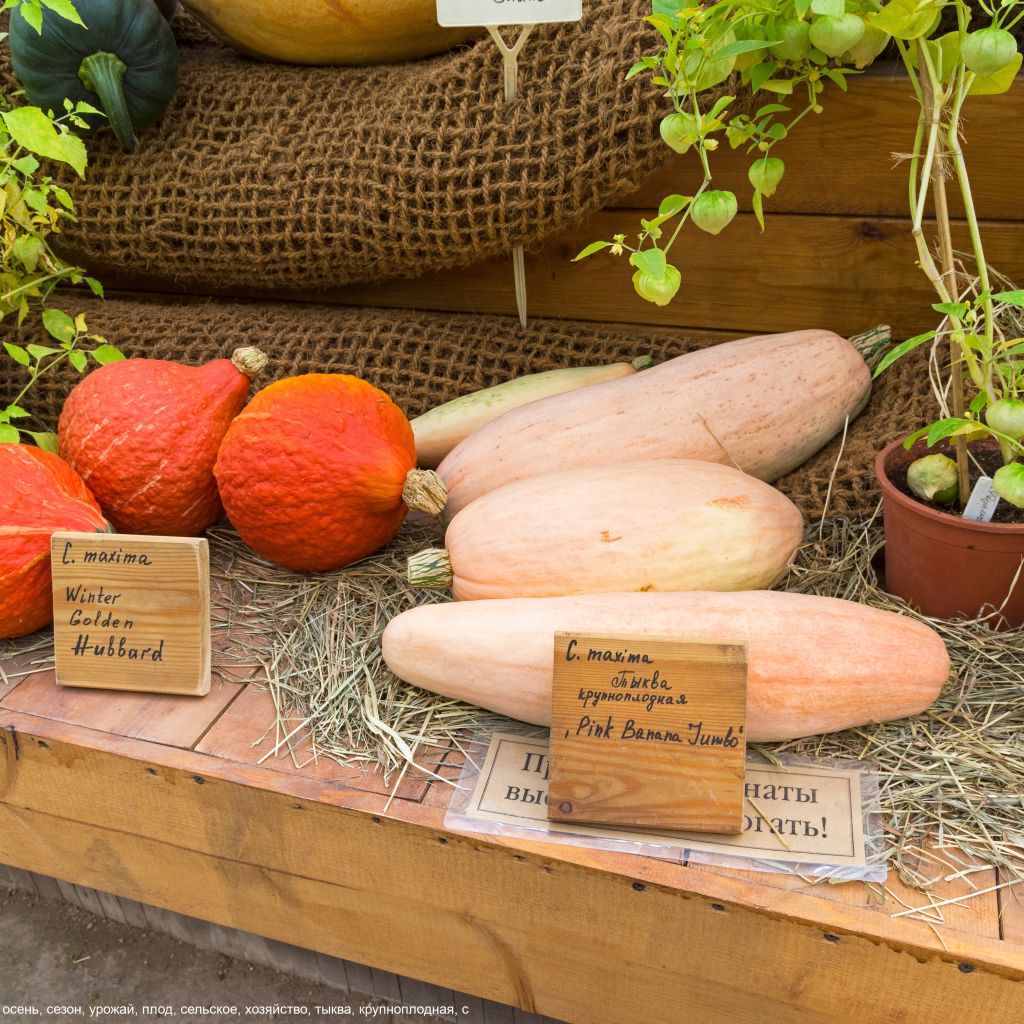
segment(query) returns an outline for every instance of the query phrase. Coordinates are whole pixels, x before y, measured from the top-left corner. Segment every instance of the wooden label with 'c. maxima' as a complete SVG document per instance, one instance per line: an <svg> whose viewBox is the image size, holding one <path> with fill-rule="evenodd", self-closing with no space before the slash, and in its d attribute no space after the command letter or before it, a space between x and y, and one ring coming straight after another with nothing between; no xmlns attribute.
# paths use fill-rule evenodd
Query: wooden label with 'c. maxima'
<svg viewBox="0 0 1024 1024"><path fill-rule="evenodd" d="M747 654L745 645L690 643L670 638L559 633L555 635L553 697L548 812L550 819L735 834L741 831L744 781Z"/></svg>
<svg viewBox="0 0 1024 1024"><path fill-rule="evenodd" d="M210 688L210 603L208 542L203 539L60 532L53 534L51 548L54 606L54 634L57 682L64 686L138 691L167 694L206 695Z"/></svg>

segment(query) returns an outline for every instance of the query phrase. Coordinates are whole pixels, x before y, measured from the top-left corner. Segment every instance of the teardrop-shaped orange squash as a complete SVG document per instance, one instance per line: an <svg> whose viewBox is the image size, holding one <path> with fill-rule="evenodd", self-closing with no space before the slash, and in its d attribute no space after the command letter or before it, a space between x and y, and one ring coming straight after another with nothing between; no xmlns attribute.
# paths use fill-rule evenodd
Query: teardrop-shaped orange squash
<svg viewBox="0 0 1024 1024"><path fill-rule="evenodd" d="M118 532L152 535L197 536L220 519L223 512L212 471L221 439L247 399L250 382L264 367L267 359L254 348L238 349L231 359L219 359L198 367L162 360L130 359L104 365L86 376L71 392L61 414L58 431L60 453L85 481Z"/></svg>
<svg viewBox="0 0 1024 1024"><path fill-rule="evenodd" d="M0 638L18 637L33 632L52 621L52 599L50 561L50 537L56 531L106 532L109 528L98 505L81 478L60 457L35 447L19 444L0 444Z"/></svg>
<svg viewBox="0 0 1024 1024"><path fill-rule="evenodd" d="M435 473L416 470L415 440L409 421L385 393L353 375L311 374L281 380L259 391L227 430L214 470L226 513L243 540L261 556L296 571L324 571L348 565L378 550L396 535L410 506L437 514L444 506L444 492Z"/></svg>

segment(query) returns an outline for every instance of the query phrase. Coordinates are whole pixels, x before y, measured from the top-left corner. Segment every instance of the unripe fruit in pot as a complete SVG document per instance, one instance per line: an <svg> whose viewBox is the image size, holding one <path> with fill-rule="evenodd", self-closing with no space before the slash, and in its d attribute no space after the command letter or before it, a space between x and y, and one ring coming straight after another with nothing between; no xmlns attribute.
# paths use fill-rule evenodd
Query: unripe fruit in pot
<svg viewBox="0 0 1024 1024"><path fill-rule="evenodd" d="M839 17L826 17L816 18L811 25L809 35L811 44L828 57L838 57L858 44L865 34L865 22L858 16L850 12Z"/></svg>
<svg viewBox="0 0 1024 1024"><path fill-rule="evenodd" d="M968 69L983 78L992 76L1010 64L1017 52L1017 44L1012 34L1006 30L990 26L971 33L966 38L962 46L962 57Z"/></svg>
<svg viewBox="0 0 1024 1024"><path fill-rule="evenodd" d="M1024 401L1011 398L1005 398L997 401L988 407L986 414L986 421L990 427L1014 440L1024 439Z"/></svg>
<svg viewBox="0 0 1024 1024"><path fill-rule="evenodd" d="M735 218L738 208L736 197L732 192L724 190L714 190L703 193L694 200L691 210L691 219L700 229L717 236Z"/></svg>
<svg viewBox="0 0 1024 1024"><path fill-rule="evenodd" d="M279 381L259 391L227 430L214 469L226 512L244 542L263 557L295 571L324 571L343 567L377 551L397 534L409 507L437 514L444 508L445 490L435 472L417 470L414 431L402 411L381 391L355 376L336 374L308 374Z"/></svg>
<svg viewBox="0 0 1024 1024"><path fill-rule="evenodd" d="M672 266L666 266L660 277L643 270L637 270L634 274L632 279L635 290L640 297L659 306L667 306L678 292L681 285L681 276L679 270Z"/></svg>
<svg viewBox="0 0 1024 1024"><path fill-rule="evenodd" d="M957 466L955 462L943 454L932 454L915 460L907 469L907 483L912 492L921 499L939 504L951 504L956 498L959 491Z"/></svg>
<svg viewBox="0 0 1024 1024"><path fill-rule="evenodd" d="M56 531L108 532L109 528L94 497L74 470L56 455L38 448L20 444L0 444L0 639L28 635L52 621L52 596L50 558L51 535Z"/></svg>
<svg viewBox="0 0 1024 1024"><path fill-rule="evenodd" d="M809 49L809 22L795 19L788 19L780 24L771 37L778 37L780 41L774 45L770 47L771 54L780 60L789 61L799 61L805 57Z"/></svg>
<svg viewBox="0 0 1024 1024"><path fill-rule="evenodd" d="M221 359L196 367L165 360L132 359L111 363L94 370L73 389L64 406L58 425L59 452L81 476L118 532L151 535L198 536L220 519L223 512L212 472L218 449L231 422L246 403L250 383L266 366L266 357L255 348L241 348L229 359Z"/></svg>
<svg viewBox="0 0 1024 1024"><path fill-rule="evenodd" d="M1024 466L1020 463L1011 463L1000 468L993 476L993 485L996 492L999 496L1017 508L1024 508Z"/></svg>
<svg viewBox="0 0 1024 1024"><path fill-rule="evenodd" d="M675 112L664 117L660 124L660 134L663 140L675 153L682 154L686 152L696 143L698 136L698 128L697 121L694 115L682 112Z"/></svg>

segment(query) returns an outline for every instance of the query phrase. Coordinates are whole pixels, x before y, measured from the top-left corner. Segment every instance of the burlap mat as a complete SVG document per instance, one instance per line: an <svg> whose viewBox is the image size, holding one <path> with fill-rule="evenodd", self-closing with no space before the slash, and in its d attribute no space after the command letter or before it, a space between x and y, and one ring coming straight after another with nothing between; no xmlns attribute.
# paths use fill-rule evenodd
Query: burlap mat
<svg viewBox="0 0 1024 1024"><path fill-rule="evenodd" d="M370 68L301 67L252 61L223 46L184 12L174 24L181 46L181 89L160 125L144 134L136 154L123 154L106 130L90 139L87 181L71 183L82 221L66 230L62 246L66 254L102 277L102 271L177 282L194 290L314 288L424 274L506 254L516 242L532 247L638 185L669 154L657 132L664 101L647 81L623 79L637 56L657 45L658 36L640 19L650 12L650 0L588 0L582 25L537 26L521 58L519 101L503 103L501 57L490 37L430 60ZM14 88L4 45L2 87Z"/></svg>
<svg viewBox="0 0 1024 1024"><path fill-rule="evenodd" d="M170 358L195 364L227 354L240 344L256 344L272 358L266 379L311 371L351 372L363 377L388 393L411 416L465 392L492 385L517 375L570 365L627 359L649 352L659 361L710 344L707 340L665 334L632 334L580 322L534 320L524 333L513 320L501 317L410 313L362 308L219 302L173 305L132 301L64 303L70 311L85 310L92 330L100 332L130 355ZM879 382L867 410L851 426L833 486L829 509L836 514L870 513L879 498L872 471L875 453L884 445L925 423L936 414L926 384L924 352L898 365ZM780 487L811 517L820 517L840 446L838 439L806 465L780 482ZM31 401L31 410L54 424L69 386L77 379L73 371L43 379ZM20 375L10 360L0 356L0 405L12 400ZM14 327L0 324L0 340L14 337ZM34 340L27 330L21 343Z"/></svg>

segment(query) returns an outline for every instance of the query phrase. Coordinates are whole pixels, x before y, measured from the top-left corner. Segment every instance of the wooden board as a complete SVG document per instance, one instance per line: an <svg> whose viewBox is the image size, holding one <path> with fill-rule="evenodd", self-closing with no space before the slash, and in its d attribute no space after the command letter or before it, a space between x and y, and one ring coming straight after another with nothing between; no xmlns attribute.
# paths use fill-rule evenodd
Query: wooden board
<svg viewBox="0 0 1024 1024"><path fill-rule="evenodd" d="M739 834L743 807L747 664L745 646L686 643L673 638L555 633L548 815L554 820Z"/></svg>
<svg viewBox="0 0 1024 1024"><path fill-rule="evenodd" d="M908 80L900 74L881 69L852 80L847 94L829 87L822 114L810 119L772 152L786 163L786 172L776 194L764 203L769 220L782 213L808 213L908 217L908 163L899 156L911 151L919 111ZM964 144L978 216L988 219L1021 220L1023 215L1013 183L1020 178L1020 148L1008 143L1006 125L1024 122L1024 80L1020 80L1006 95L970 98L964 108ZM702 175L698 159L691 153L671 158L632 194L612 202L608 206L656 210L663 196L676 193L691 195ZM710 156L716 187L733 189L743 210L751 210L747 170L754 157L724 146ZM954 188L952 213L960 215Z"/></svg>
<svg viewBox="0 0 1024 1024"><path fill-rule="evenodd" d="M59 531L51 536L51 553L57 683L61 686L203 696L210 692L211 674L209 547L206 539L82 533Z"/></svg>

